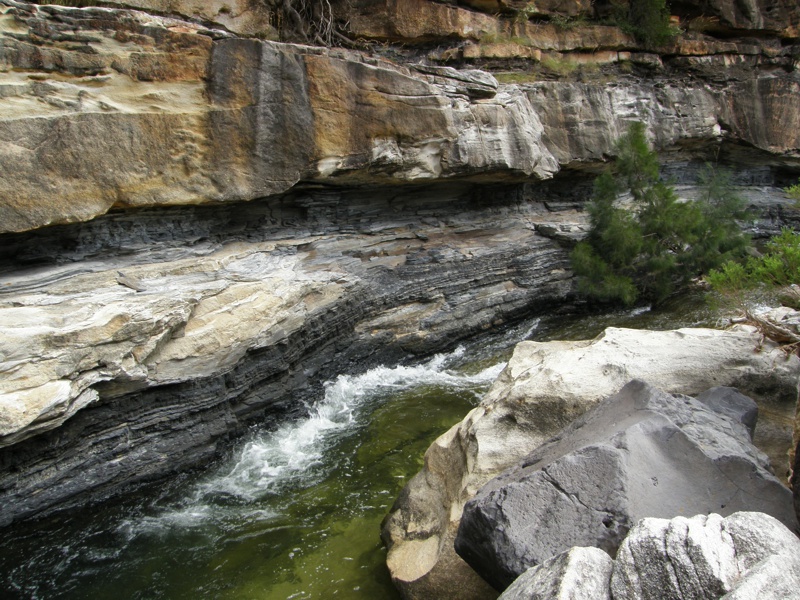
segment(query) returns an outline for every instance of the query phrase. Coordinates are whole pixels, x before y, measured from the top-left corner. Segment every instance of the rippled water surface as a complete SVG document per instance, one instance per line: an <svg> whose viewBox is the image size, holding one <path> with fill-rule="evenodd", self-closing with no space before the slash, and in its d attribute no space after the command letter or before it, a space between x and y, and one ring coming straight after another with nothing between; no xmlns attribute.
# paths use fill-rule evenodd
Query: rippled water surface
<svg viewBox="0 0 800 600"><path fill-rule="evenodd" d="M702 305L685 301L677 311L655 312L644 309L576 319L558 318L527 322L495 339L485 340L415 365L379 367L357 376L341 376L325 385L325 394L309 407L307 417L254 433L219 464L212 465L200 476L183 476L133 497L67 516L6 529L0 555L0 583L9 598L173 599L194 598L247 599L329 598L368 599L397 598L384 566L385 554L379 538L380 523L403 486L421 467L423 453L433 440L465 415L504 366L511 345L520 339L591 338L608 325L661 328L707 323L709 318Z"/></svg>

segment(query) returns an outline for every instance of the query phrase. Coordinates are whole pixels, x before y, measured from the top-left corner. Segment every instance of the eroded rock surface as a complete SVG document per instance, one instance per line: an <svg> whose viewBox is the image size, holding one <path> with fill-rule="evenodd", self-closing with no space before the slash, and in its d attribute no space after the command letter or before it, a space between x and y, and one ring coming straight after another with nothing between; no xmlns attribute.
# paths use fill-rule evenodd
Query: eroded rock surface
<svg viewBox="0 0 800 600"><path fill-rule="evenodd" d="M503 589L526 570L574 546L596 546L613 556L629 529L644 517L668 518L716 512L724 516L740 511L760 510L774 517L795 532L798 527L788 488L770 472L767 458L752 445L744 422L755 407L754 401L730 394L708 404L683 395L670 395L641 381L633 381L524 458L520 463L487 483L465 506L455 542L456 552L496 588ZM666 573L673 567L665 567L662 576L641 576L642 584L673 597L681 590L668 590ZM718 591L707 581L695 581L691 598L707 590L711 598L724 594L724 585ZM679 540L674 542L677 549L686 546Z"/></svg>
<svg viewBox="0 0 800 600"><path fill-rule="evenodd" d="M607 553L595 547L574 547L524 572L499 596L500 600L611 600L609 584L614 563Z"/></svg>
<svg viewBox="0 0 800 600"><path fill-rule="evenodd" d="M504 600L535 600L576 598L599 599L640 600L665 598L707 600L742 600L756 597L765 600L781 600L795 596L800 580L800 563L797 537L777 520L760 512L739 512L724 518L716 513L669 519L646 518L637 523L621 545L615 561L604 552L594 547L574 547L523 573L500 597Z"/></svg>
<svg viewBox="0 0 800 600"><path fill-rule="evenodd" d="M571 291L565 248L535 232L530 221L548 218L543 204L519 204L515 195L501 188L438 188L379 196L368 193L343 196L330 191L302 196L289 202L172 209L139 214L118 213L86 224L17 236L7 248L0 278L0 446L1 522L76 502L208 460L228 438L268 414L299 410L326 378L390 360L442 350L459 339L562 302Z"/></svg>
<svg viewBox="0 0 800 600"><path fill-rule="evenodd" d="M558 20L594 17L588 2L440 2L424 0L363 0L332 3L364 52L261 41L281 34L274 3L132 0L124 5L144 9L70 8L0 0L0 212L3 331L2 481L4 521L79 500L88 489L102 494L207 460L225 439L266 412L292 410L327 373L362 368L371 360L439 350L460 338L571 298L566 252L587 229L582 207L591 193L590 175L613 153L613 140L632 119L644 120L655 143L671 152L672 172L686 173L712 156L738 166L772 232L790 220L781 191L799 166L795 10L758 5L746 24L741 15L725 16L723 37L690 32L661 54L643 49L617 26ZM504 85L486 68L535 74L531 85ZM569 65L595 68L596 77L554 76ZM780 34L758 13L787 22ZM439 538L420 557L438 556ZM757 28L756 38L732 27ZM445 499L461 494L445 485Z"/></svg>
<svg viewBox="0 0 800 600"><path fill-rule="evenodd" d="M548 439L605 397L617 393L630 379L643 379L668 392L695 395L713 386L734 386L756 399L769 414L778 406L793 407L796 400L796 382L800 367L800 358L788 357L774 346L761 346L761 334L751 329L724 331L705 329L685 329L674 331L643 331L609 328L598 339L579 342L524 342L518 345L508 364L481 403L458 424L435 441L425 454L425 468L410 481L384 523L383 536L389 548L387 563L397 585L410 597L424 597L430 586L445 589L449 580L468 576L471 568L454 558L453 542L464 505L484 484ZM771 455L774 466L781 472L791 428L780 428L781 443ZM763 419L756 433L756 444L768 448L775 432ZM413 569L406 566L409 555L417 556ZM416 554L415 549L425 547L427 552Z"/></svg>
<svg viewBox="0 0 800 600"><path fill-rule="evenodd" d="M517 89L504 89L477 103L461 92L463 79L439 72L436 82L446 82L442 87L397 64L353 53L235 38L194 25L127 11L41 7L4 0L0 25L0 63L6 71L0 101L0 168L5 175L0 181L2 231L23 231L54 223L89 220L113 208L251 200L288 191L302 179L348 183L386 184L501 171L523 177L548 178L559 166L541 141L542 127L525 95ZM493 77L483 76L491 89Z"/></svg>
<svg viewBox="0 0 800 600"><path fill-rule="evenodd" d="M0 104L0 231L25 231L52 224L89 220L112 209L243 201L282 194L308 182L342 185L386 185L457 178L528 181L547 180L564 167L601 164L614 151L613 142L632 120L644 120L656 144L661 148L716 147L722 142L759 149L776 167L800 165L800 83L788 70L791 48L686 39L675 53L692 64L682 65L679 78L666 72L656 82L622 77L610 84L546 81L524 86L499 85L491 74L423 64L412 69L366 53L245 39L195 23L128 10L40 6L4 0L0 4L0 66L3 76ZM608 58L572 56L576 62L638 60L615 28L592 27L587 31L555 31L556 42L522 47L533 52L610 48ZM487 14L450 5L419 0L399 22L431 25L418 8L491 19ZM531 35L547 36L554 26L528 23ZM369 18L389 23L370 3Z"/></svg>

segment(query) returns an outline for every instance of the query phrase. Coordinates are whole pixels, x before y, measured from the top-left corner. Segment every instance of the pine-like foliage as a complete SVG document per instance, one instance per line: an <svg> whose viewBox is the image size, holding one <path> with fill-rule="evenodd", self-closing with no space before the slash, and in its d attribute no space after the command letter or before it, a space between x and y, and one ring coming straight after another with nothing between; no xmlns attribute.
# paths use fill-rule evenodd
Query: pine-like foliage
<svg viewBox="0 0 800 600"><path fill-rule="evenodd" d="M573 269L578 278L579 291L599 301L632 304L640 298L659 303L689 281L728 260L741 256L749 243L735 222L742 209L742 201L731 192L729 176L708 166L702 181L703 196L696 202L680 202L672 186L660 180L658 158L647 142L644 125L637 121L617 143L617 158L611 170L596 178L593 199L588 208L591 228L586 240L578 244L571 256ZM615 205L618 196L627 192L633 198L634 211L627 211Z"/></svg>
<svg viewBox="0 0 800 600"><path fill-rule="evenodd" d="M639 41L649 47L657 47L667 43L677 34L670 25L670 15L665 0L631 0L629 8L629 20L632 31Z"/></svg>

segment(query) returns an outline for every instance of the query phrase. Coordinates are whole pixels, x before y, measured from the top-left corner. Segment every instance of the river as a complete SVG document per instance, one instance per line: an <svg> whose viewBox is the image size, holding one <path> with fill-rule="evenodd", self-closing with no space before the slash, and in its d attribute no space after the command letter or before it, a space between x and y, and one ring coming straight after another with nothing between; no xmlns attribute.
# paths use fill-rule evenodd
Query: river
<svg viewBox="0 0 800 600"><path fill-rule="evenodd" d="M305 418L255 430L238 444L225 459L193 474L185 474L126 498L65 515L14 526L4 531L0 560L0 583L8 598L120 600L137 599L396 599L385 565L385 553L379 537L380 523L405 483L420 469L425 448L473 407L504 365L515 342L525 339L583 339L595 336L607 325L656 328L708 324L712 317L704 304L685 299L672 310L639 309L589 317L536 319L416 364L379 367L357 376L342 375L325 385L324 395L309 407Z"/></svg>

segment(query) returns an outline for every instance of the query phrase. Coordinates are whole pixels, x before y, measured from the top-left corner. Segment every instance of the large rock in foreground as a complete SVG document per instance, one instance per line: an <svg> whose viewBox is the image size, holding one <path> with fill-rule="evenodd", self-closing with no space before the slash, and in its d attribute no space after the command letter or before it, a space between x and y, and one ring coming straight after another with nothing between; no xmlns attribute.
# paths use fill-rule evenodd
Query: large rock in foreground
<svg viewBox="0 0 800 600"><path fill-rule="evenodd" d="M552 599L587 600L610 600L609 585L614 562L603 550L591 547L574 547L550 559L541 565L530 568L513 582L500 597L503 600L548 600Z"/></svg>
<svg viewBox="0 0 800 600"><path fill-rule="evenodd" d="M795 597L800 583L800 540L778 521L762 513L738 512L724 519L717 514L677 517L670 520L650 518L639 522L624 541L614 562L598 548L575 547L525 572L501 596L501 600L539 600L559 598L602 600L630 600L670 598L678 600L743 600L747 599L778 600Z"/></svg>
<svg viewBox="0 0 800 600"><path fill-rule="evenodd" d="M745 422L756 404L729 389L710 390L711 402L666 393L640 381L633 381L612 397L576 420L572 425L529 455L518 465L488 483L465 507L455 543L456 552L497 589L504 589L525 570L575 546L595 546L613 555L634 523L646 517L668 518L715 512L726 515L739 511L758 510L770 514L792 529L797 529L790 492L769 470L768 460L751 443Z"/></svg>
<svg viewBox="0 0 800 600"><path fill-rule="evenodd" d="M776 346L762 342L760 334L751 328L724 331L698 328L673 331L644 331L610 328L594 340L575 342L524 342L516 347L513 358L480 404L459 423L437 439L426 452L424 469L409 482L384 523L383 536L389 548L387 562L395 583L407 597L423 598L436 590L454 589L454 582L480 578L454 554L453 542L464 505L486 482L509 467L605 397L614 394L632 379L644 379L664 391L695 395L714 386L734 386L757 401L766 413L794 408L800 361L796 356L786 357ZM771 430L762 416L754 438L756 446L763 448ZM791 435L791 428L780 432L787 447ZM777 467L781 452L768 453ZM489 597L486 590L476 597Z"/></svg>

